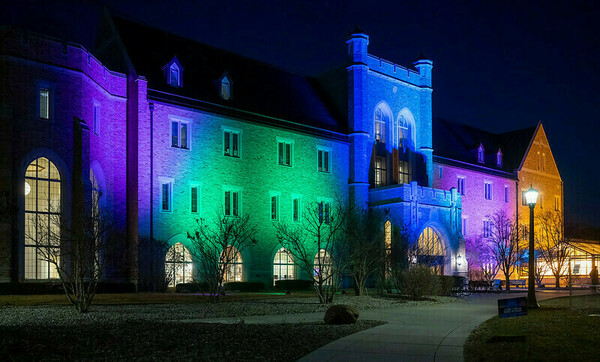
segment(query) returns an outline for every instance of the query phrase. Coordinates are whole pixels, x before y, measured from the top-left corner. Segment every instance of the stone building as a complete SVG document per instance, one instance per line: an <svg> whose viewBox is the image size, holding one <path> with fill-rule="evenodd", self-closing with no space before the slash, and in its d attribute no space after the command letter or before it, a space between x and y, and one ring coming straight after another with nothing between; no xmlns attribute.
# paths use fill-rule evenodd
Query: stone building
<svg viewBox="0 0 600 362"><path fill-rule="evenodd" d="M458 155L444 153L446 139L456 137L453 133L438 133L431 109L433 61L421 58L408 68L368 54L369 36L358 30L347 37L348 63L319 77L308 77L119 18L107 16L98 33L98 41L93 52L75 43L15 28L5 28L0 60L7 79L2 84L0 151L0 189L6 204L16 206L16 218L2 217L0 241L0 283L31 283L56 278L52 268L37 259L26 230L42 232L27 220L54 212L64 214L68 222L83 211L82 206L96 188L103 191L102 208L109 211L116 222L114 231L121 251L110 257L105 279L117 283L132 283L146 290L163 277L165 262L178 270L178 283L192 279L195 263L185 251L181 260L166 260L166 250L154 254L156 240L183 251L192 248L186 236L198 218L213 218L218 212L230 218L250 213L259 226L257 246L241 251L228 275L229 280L262 282L269 287L278 278L308 279L283 256L275 236L274 221L302 223L301 206L314 201L330 204L338 200L362 207L369 205L385 209L389 218L385 226L386 233L402 229L409 243L435 243L439 252L437 272L449 275L467 275L463 233L476 232L480 218L494 207L478 210L486 181L492 183L492 200L514 211L522 186L521 177L530 182L529 174L517 173L514 163L520 150L494 140L471 138L484 147L484 163L467 160L477 149ZM554 164L542 138L533 145L547 155L548 169ZM500 153L503 157L500 167L492 162ZM456 180L468 176L462 188ZM531 173L531 165L517 171ZM472 227L464 230L465 218Z"/></svg>

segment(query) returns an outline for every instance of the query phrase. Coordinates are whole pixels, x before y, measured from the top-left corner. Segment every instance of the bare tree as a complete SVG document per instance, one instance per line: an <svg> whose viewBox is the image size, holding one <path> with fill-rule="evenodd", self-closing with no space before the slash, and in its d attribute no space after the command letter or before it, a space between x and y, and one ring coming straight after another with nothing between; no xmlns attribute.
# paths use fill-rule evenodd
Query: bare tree
<svg viewBox="0 0 600 362"><path fill-rule="evenodd" d="M303 211L301 224L289 224L283 221L275 224L277 238L281 246L287 249L292 256L295 264L302 270L313 278L315 289L320 303L329 303L333 301L334 295L340 284L340 274L344 267L345 244L341 242L347 217L347 209L338 203L333 208L330 203L324 202L308 203Z"/></svg>
<svg viewBox="0 0 600 362"><path fill-rule="evenodd" d="M469 267L470 280L474 280L476 276L480 278L489 289L491 283L498 273L500 264L497 262L491 247L490 243L480 236L478 237L470 237L466 238L465 243L466 256Z"/></svg>
<svg viewBox="0 0 600 362"><path fill-rule="evenodd" d="M500 210L492 215L490 220L493 224L490 231L489 248L491 254L498 267L504 274L506 285L506 290L510 292L510 277L513 273L516 266L522 259L526 250L521 244L520 239L520 225L514 220L510 218L504 210Z"/></svg>
<svg viewBox="0 0 600 362"><path fill-rule="evenodd" d="M565 239L565 231L563 214L559 211L548 211L539 213L536 219L539 230L536 236L536 248L538 252L538 265L540 259L555 277L555 285L558 289L560 285L560 279L567 272L570 249Z"/></svg>
<svg viewBox="0 0 600 362"><path fill-rule="evenodd" d="M389 275L391 268L391 224L387 236L385 232L385 213L382 209L369 208L359 210L352 209L348 211L348 221L344 230L344 238L347 263L346 268L347 272L351 275L354 281L355 295L362 295L366 293L366 282L371 275L379 270L384 269Z"/></svg>
<svg viewBox="0 0 600 362"><path fill-rule="evenodd" d="M28 245L34 245L38 256L38 260L49 263L56 271L68 300L72 303L79 312L84 313L88 311L95 295L105 267L105 256L110 246L115 245L108 236L108 231L112 228L112 224L106 212L100 208L101 191L94 189L88 207L84 208L85 212L70 224L58 210L49 210L48 217L39 218L34 215L26 215L31 219L26 221L27 226L25 235Z"/></svg>
<svg viewBox="0 0 600 362"><path fill-rule="evenodd" d="M257 242L255 236L257 227L248 214L234 217L219 213L210 221L203 219L197 219L194 231L188 233L188 238L192 245L190 252L199 265L198 269L201 277L208 285L211 300L218 301L223 291L223 284L226 280L228 274L239 260L241 252L248 247L254 246Z"/></svg>

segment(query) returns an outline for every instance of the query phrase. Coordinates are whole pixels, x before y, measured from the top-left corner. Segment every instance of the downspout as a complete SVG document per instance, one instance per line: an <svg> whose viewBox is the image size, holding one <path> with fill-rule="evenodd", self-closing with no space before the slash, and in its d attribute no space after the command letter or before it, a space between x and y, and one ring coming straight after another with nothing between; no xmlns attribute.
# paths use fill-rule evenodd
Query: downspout
<svg viewBox="0 0 600 362"><path fill-rule="evenodd" d="M150 221L150 230L149 236L150 234L150 242L153 243L153 189L154 191L153 184L153 120L154 104L149 102L150 118Z"/></svg>
<svg viewBox="0 0 600 362"><path fill-rule="evenodd" d="M515 212L515 220L518 226L519 222L519 182L517 179L516 183L515 194L515 201L516 205Z"/></svg>

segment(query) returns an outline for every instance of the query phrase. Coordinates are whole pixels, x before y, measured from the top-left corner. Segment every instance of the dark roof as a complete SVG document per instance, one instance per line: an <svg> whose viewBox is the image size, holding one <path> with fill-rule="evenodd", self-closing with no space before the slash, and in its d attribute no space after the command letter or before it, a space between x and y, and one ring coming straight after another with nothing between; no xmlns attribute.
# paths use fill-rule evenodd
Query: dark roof
<svg viewBox="0 0 600 362"><path fill-rule="evenodd" d="M432 137L433 141L434 155L449 159L512 173L518 169L533 137L536 127L522 129L500 134L496 134L463 124L455 123L436 117L433 121ZM477 151L481 143L485 149L485 163L479 163L477 159ZM503 155L503 167L496 167L496 155L499 148Z"/></svg>
<svg viewBox="0 0 600 362"><path fill-rule="evenodd" d="M342 116L336 116L333 105L327 103L327 98L315 78L298 74L252 59L140 24L113 16L114 24L136 74L146 78L150 89L225 106L244 111L337 132L345 132L347 123ZM184 69L182 77L183 87L177 88L167 84L162 68L176 56ZM219 95L218 82L226 72L231 82L231 99L223 100Z"/></svg>

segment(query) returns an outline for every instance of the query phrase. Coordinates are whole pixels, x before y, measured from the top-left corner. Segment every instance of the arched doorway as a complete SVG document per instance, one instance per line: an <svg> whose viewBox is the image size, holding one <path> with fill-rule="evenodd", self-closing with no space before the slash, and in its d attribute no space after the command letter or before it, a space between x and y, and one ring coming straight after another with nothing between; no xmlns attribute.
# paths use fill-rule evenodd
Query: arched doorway
<svg viewBox="0 0 600 362"><path fill-rule="evenodd" d="M277 280L289 280L294 279L295 273L295 266L292 255L285 248L281 248L276 252L273 263L273 281L274 285Z"/></svg>
<svg viewBox="0 0 600 362"><path fill-rule="evenodd" d="M444 268L446 253L447 255L446 248L440 234L431 227L426 227L420 235L417 242L416 255L416 263L428 265L430 266L434 274L440 275L444 275Z"/></svg>

